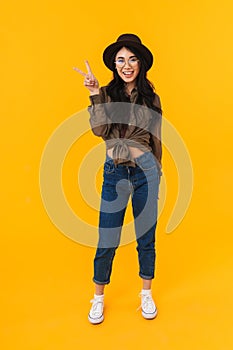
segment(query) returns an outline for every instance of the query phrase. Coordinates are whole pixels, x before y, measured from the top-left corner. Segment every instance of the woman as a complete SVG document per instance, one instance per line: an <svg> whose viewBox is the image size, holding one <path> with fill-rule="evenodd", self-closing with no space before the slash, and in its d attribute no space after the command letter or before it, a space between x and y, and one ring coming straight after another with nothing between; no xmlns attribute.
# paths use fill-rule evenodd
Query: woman
<svg viewBox="0 0 233 350"><path fill-rule="evenodd" d="M104 166L104 179L102 188L99 224L99 241L94 261L94 275L95 291L91 309L88 316L89 321L93 324L101 323L104 318L104 288L110 281L113 259L120 240L120 236L127 204L130 194L132 198L132 203L135 227L139 265L139 275L142 280L141 303L142 314L145 319L153 319L158 313L152 297L151 287L155 266L155 233L157 221L157 202L161 171L161 157L162 153L161 140L161 106L159 97L154 91L153 86L146 77L147 72L153 64L153 56L149 49L141 43L140 38L133 34L122 34L116 42L108 46L103 53L103 59L106 66L113 71L113 80L106 86L100 88L98 81L93 74L89 65L86 60L87 74L77 68L73 68L84 76L84 84L89 91L91 104L88 109L90 114L90 123L94 134L103 138L106 144L106 158Z"/></svg>

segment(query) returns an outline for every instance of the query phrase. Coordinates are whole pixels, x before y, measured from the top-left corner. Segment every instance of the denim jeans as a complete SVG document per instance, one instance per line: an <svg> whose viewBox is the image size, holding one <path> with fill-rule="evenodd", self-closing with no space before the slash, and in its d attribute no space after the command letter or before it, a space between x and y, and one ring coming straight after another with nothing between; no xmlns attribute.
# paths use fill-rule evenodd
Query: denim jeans
<svg viewBox="0 0 233 350"><path fill-rule="evenodd" d="M157 222L157 207L160 178L161 173L156 160L151 152L147 152L134 159L136 167L121 165L115 166L112 158L107 155L104 165L104 178L102 188L99 222L99 240L94 261L94 274L93 281L98 284L109 284L113 261L117 247L119 246L122 227L126 209L129 198L131 195L133 212L139 264L139 276L144 279L154 279L155 261L156 256L155 249L155 233Z"/></svg>

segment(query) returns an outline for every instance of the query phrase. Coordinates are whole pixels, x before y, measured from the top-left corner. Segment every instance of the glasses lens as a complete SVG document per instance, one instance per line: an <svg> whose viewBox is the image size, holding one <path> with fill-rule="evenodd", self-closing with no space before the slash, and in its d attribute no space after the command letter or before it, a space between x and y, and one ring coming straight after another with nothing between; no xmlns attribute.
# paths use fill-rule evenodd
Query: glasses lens
<svg viewBox="0 0 233 350"><path fill-rule="evenodd" d="M127 62L123 59L120 58L116 60L115 63L118 67L123 67L126 63ZM138 59L135 57L133 57L129 59L128 62L129 65L134 66L138 63Z"/></svg>
<svg viewBox="0 0 233 350"><path fill-rule="evenodd" d="M122 59L117 59L115 63L116 63L117 66L121 67L125 65L125 61Z"/></svg>
<svg viewBox="0 0 233 350"><path fill-rule="evenodd" d="M134 58L130 58L129 61L128 61L131 66L133 66L137 64L138 62L138 60L135 56Z"/></svg>

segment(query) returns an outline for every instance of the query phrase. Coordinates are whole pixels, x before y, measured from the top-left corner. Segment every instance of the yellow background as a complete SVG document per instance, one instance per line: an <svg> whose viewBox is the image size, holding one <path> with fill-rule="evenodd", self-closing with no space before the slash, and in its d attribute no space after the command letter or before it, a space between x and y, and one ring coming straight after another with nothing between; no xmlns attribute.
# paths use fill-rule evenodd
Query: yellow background
<svg viewBox="0 0 233 350"><path fill-rule="evenodd" d="M232 194L232 181L233 175L232 152L233 107L232 88L233 75L232 20L233 5L231 0L151 1L112 2L82 1L10 1L1 5L1 141L1 349L57 349L140 349L196 349L227 350L233 348L232 331ZM175 167L168 152L164 148L163 169L166 176L168 193L165 206L160 218L157 233L157 275L153 290L159 311L157 319L151 322L145 321L136 309L139 304L138 294L141 286L137 273L137 258L134 243L121 247L116 257L111 285L106 289L106 303L105 322L97 327L91 326L86 319L93 293L92 279L92 263L94 249L76 243L64 236L51 222L42 204L39 188L39 170L41 156L46 143L55 129L67 118L88 105L88 94L84 87L82 78L71 68L75 65L85 70L84 59L88 59L102 86L110 80L111 75L102 62L103 49L125 31L140 35L143 42L154 52L155 63L149 75L161 97L165 117L176 127L185 142L192 160L195 180L191 204L183 220L176 230L169 235L164 232L177 195ZM64 178L71 202L75 204L75 193L68 183L69 176L74 180L75 152L79 150L74 147ZM96 141L90 133L90 145ZM90 217L87 210L86 221Z"/></svg>

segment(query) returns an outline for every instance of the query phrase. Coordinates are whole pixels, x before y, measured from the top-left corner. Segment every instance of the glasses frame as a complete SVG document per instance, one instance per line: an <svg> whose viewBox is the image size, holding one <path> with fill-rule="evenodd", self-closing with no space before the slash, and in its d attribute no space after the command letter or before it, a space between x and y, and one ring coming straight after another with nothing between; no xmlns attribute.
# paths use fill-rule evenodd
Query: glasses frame
<svg viewBox="0 0 233 350"><path fill-rule="evenodd" d="M136 57L132 57L127 60L124 60L124 63L123 64L119 64L116 59L116 61L114 61L114 62L116 66L116 67L121 68L123 68L126 64L127 62L128 64L128 65L132 67L139 63L141 61ZM133 61L133 65L132 62L130 64L130 60L134 60L136 61Z"/></svg>

